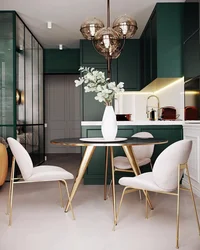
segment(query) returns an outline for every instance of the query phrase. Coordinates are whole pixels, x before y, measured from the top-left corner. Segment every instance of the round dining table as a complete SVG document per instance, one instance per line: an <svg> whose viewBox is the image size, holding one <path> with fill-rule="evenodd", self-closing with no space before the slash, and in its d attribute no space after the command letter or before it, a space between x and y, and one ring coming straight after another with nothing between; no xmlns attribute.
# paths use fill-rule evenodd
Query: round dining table
<svg viewBox="0 0 200 250"><path fill-rule="evenodd" d="M129 138L117 138L113 141L106 141L102 138L67 138L53 139L50 143L55 145L70 146L78 146L85 147L85 149L81 162L78 172L76 177L71 191L70 196L71 201L72 201L78 188L81 181L88 166L96 147L106 147L105 175L105 181L107 181L108 157L110 152L111 169L112 175L112 189L113 209L114 223L117 217L116 210L116 198L115 189L114 166L114 160L113 147L122 147L124 151L126 156L130 163L135 175L141 174L140 169L134 156L134 151L132 150L132 146L150 145L153 144L155 145L160 144L164 144L168 142L168 140L161 138L143 138L131 137ZM150 209L153 209L149 196L148 195L147 199ZM67 212L69 208L69 201L66 205L65 212ZM104 199L106 199L106 187L104 187ZM147 192L144 192L146 197Z"/></svg>

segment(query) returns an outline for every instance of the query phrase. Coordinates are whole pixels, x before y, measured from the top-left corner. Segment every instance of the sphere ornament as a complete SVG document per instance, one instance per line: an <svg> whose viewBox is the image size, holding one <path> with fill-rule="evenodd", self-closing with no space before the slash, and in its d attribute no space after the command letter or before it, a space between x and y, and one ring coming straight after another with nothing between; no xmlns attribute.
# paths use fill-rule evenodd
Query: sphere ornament
<svg viewBox="0 0 200 250"><path fill-rule="evenodd" d="M84 38L88 40L92 40L94 37L97 31L103 28L104 26L103 22L100 20L94 17L94 18L89 19L87 20L81 25L80 30Z"/></svg>
<svg viewBox="0 0 200 250"><path fill-rule="evenodd" d="M114 54L116 59L120 54L119 50L121 47L121 42L118 33L110 27L107 28L103 28L96 32L93 42L93 44L96 50L102 55L106 58L109 56L110 57L112 57Z"/></svg>
<svg viewBox="0 0 200 250"><path fill-rule="evenodd" d="M137 22L130 17L126 15L124 15L119 17L114 21L113 26L113 28L119 35L121 39L124 38L132 38L135 34L138 28L137 26Z"/></svg>

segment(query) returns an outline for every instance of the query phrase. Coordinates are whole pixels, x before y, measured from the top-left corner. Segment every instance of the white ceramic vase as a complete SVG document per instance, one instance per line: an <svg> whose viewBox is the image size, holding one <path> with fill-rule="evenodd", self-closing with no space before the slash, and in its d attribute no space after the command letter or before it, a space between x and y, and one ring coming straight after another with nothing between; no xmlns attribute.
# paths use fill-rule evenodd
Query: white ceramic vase
<svg viewBox="0 0 200 250"><path fill-rule="evenodd" d="M102 122L101 129L102 135L105 141L106 140L112 141L116 138L117 132L117 125L116 116L114 111L113 106L106 106L104 112Z"/></svg>

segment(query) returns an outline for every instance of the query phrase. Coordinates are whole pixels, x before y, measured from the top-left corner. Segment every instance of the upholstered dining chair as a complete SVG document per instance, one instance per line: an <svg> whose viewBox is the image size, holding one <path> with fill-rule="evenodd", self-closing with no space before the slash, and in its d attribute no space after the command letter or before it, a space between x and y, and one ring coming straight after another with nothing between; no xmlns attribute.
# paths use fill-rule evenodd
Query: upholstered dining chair
<svg viewBox="0 0 200 250"><path fill-rule="evenodd" d="M13 194L14 184L27 183L39 182L58 181L60 192L61 206L64 206L63 201L61 185L62 182L65 186L67 193L71 210L72 212L73 220L75 218L71 202L68 188L66 180L74 179L74 177L71 173L62 168L57 166L45 165L41 165L37 167L33 167L33 163L28 153L24 147L16 140L11 137L7 138L8 143L13 155L11 174L10 181L9 194L7 208L7 213L9 216L9 226L12 222L12 214L13 198ZM15 167L15 159L18 165L22 176L22 180L18 180L17 182L15 176L14 178Z"/></svg>
<svg viewBox="0 0 200 250"><path fill-rule="evenodd" d="M153 168L153 172L144 173L140 175L133 177L123 177L119 180L119 184L125 186L121 198L117 215L118 220L120 210L122 203L124 195L132 191L139 190L144 190L144 192L147 196L147 191L149 191L171 195L177 196L177 217L176 240L176 248L179 248L179 222L180 200L180 189L190 191L192 198L197 221L198 229L200 235L200 226L193 192L189 172L187 162L191 151L192 145L192 140L180 140L167 147L157 158ZM180 180L182 176L184 169L188 176L190 189L180 188ZM147 198L146 201L146 218L148 218L148 211Z"/></svg>
<svg viewBox="0 0 200 250"><path fill-rule="evenodd" d="M136 161L139 167L146 166L144 165L150 164L152 170L152 165L151 158L153 154L154 150L154 145L142 145L140 146L132 146L132 150ZM134 173L134 172L126 156L117 156L115 157L114 158L114 172L129 172ZM146 138L153 138L153 136L151 133L147 132L139 132L135 134L131 137ZM141 192L139 192L140 198L141 200ZM105 182L105 187L107 184L105 180ZM109 186L109 190L108 193L109 195L110 188ZM105 189L106 191L106 186Z"/></svg>

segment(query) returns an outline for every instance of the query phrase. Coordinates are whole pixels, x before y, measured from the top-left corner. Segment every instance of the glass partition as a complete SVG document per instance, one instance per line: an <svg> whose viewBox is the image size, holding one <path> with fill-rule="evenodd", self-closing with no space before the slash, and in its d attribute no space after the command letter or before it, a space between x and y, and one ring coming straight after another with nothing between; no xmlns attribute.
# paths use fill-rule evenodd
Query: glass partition
<svg viewBox="0 0 200 250"><path fill-rule="evenodd" d="M28 151L35 165L37 165L44 160L44 130L43 87L43 48L28 28L20 18L14 11L0 11L0 135L6 139L9 136L16 138Z"/></svg>

